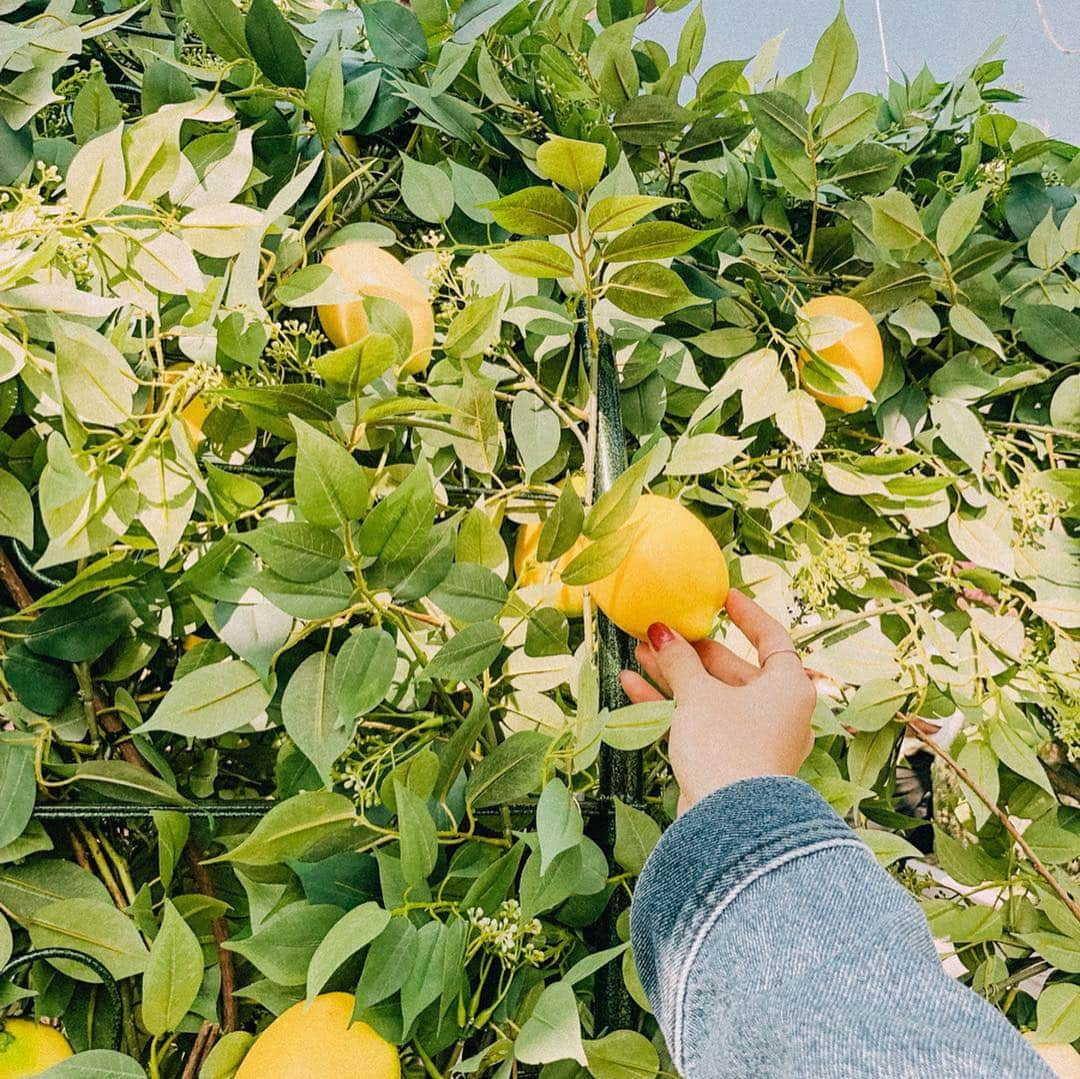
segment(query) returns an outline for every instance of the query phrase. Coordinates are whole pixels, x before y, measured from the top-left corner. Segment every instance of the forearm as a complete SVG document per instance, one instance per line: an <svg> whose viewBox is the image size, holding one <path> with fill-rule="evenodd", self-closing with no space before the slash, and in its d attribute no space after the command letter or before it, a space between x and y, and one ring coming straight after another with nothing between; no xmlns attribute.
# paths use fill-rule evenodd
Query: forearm
<svg viewBox="0 0 1080 1079"><path fill-rule="evenodd" d="M686 1077L799 1075L836 1077L890 1075L1049 1076L1043 1063L992 1007L943 973L925 921L915 901L879 867L866 847L812 789L795 779L772 777L742 781L714 793L678 820L664 836L641 874L632 912L632 931L639 972L680 1073Z"/></svg>

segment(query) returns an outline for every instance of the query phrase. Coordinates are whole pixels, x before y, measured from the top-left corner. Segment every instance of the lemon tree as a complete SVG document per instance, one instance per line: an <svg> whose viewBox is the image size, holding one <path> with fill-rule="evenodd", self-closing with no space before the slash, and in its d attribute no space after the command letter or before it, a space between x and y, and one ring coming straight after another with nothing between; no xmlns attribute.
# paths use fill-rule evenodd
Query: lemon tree
<svg viewBox="0 0 1080 1079"><path fill-rule="evenodd" d="M702 8L565 0L323 4L179 0L128 6L15 1L0 8L0 788L2 951L74 946L103 962L122 986L121 1050L112 1049L103 988L61 958L4 987L6 1006L29 1017L58 1017L86 1070L125 1076L232 1076L270 1022L307 998L347 993L359 1029L396 1048L404 1076L646 1077L673 1074L624 939L600 938L678 802L663 750L669 706L600 707L592 584L617 570L632 549L634 514L644 494L677 500L721 546L732 581L790 624L821 689L806 776L920 900L953 970L1041 1044L1079 1038L1080 575L1077 536L1080 405L1080 150L1011 117L1002 61L990 52L946 82L925 70L871 93L851 90L858 50L841 11L802 71L775 73L772 52L702 65ZM596 344L612 347L632 467L606 494L592 481L598 442ZM581 805L595 794L600 747L645 752L645 803L615 805L611 859ZM536 525L536 560L582 591L580 611L512 565L519 528ZM627 987L637 1011L617 1030L597 1020L597 982ZM386 259L416 284L390 294L356 282ZM880 378L847 362L853 333L882 343ZM649 37L652 21L677 17L683 26L673 55ZM721 616L713 634L745 650Z"/></svg>

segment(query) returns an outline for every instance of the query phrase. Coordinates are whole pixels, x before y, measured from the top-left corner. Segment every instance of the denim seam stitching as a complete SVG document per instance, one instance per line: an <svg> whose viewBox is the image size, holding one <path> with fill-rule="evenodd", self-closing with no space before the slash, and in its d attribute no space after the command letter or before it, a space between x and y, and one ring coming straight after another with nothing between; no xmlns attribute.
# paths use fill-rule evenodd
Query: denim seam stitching
<svg viewBox="0 0 1080 1079"><path fill-rule="evenodd" d="M756 880L782 865L806 855L829 848L841 846L851 846L861 848L873 856L862 840L855 836L845 837L835 837L783 853L751 873L728 892L704 921L694 938L676 985L676 996L674 1004L672 1060L680 1074L685 1071L682 1049L685 1000L689 981L690 972L706 937L721 915L740 893Z"/></svg>

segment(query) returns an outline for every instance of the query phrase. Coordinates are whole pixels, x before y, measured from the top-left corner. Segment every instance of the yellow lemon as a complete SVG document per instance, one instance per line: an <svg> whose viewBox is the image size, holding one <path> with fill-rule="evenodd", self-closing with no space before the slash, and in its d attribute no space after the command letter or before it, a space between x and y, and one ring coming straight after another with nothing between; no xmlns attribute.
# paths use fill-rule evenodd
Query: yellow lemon
<svg viewBox="0 0 1080 1079"><path fill-rule="evenodd" d="M257 1038L236 1072L235 1079L381 1079L400 1079L400 1064L397 1049L363 1022L350 1022L354 1007L354 998L351 994L339 992L320 995L308 1006L306 1001L300 1001L285 1011Z"/></svg>
<svg viewBox="0 0 1080 1079"><path fill-rule="evenodd" d="M1043 1059L1059 1079L1080 1079L1080 1053L1069 1043L1053 1043L1041 1044L1032 1042L1032 1047ZM1024 1037L1031 1041L1031 1033L1025 1033Z"/></svg>
<svg viewBox="0 0 1080 1079"><path fill-rule="evenodd" d="M546 585L545 598L549 604L569 617L581 617L583 609L583 589L579 586L570 586L561 583L561 572L589 542L583 537L579 537L571 547L553 562L541 563L537 558L536 553L542 527L540 522L523 524L518 531L514 555L514 571L520 587L542 584Z"/></svg>
<svg viewBox="0 0 1080 1079"><path fill-rule="evenodd" d="M199 393L181 410L180 414L192 443L196 446L204 439L203 425L211 410L205 398ZM191 364L176 364L164 372L163 383L168 386L175 384L182 376L184 372L190 369Z"/></svg>
<svg viewBox="0 0 1080 1079"><path fill-rule="evenodd" d="M844 296L820 296L811 299L800 309L805 316L836 316L855 323L838 341L818 351L821 356L833 365L853 371L871 391L876 389L882 378L884 362L881 336L872 317L865 307L855 300ZM856 395L835 396L821 393L807 386L806 391L823 403L846 413L858 412L868 404L863 398ZM799 360L800 371L810 357L806 350L801 350Z"/></svg>
<svg viewBox="0 0 1080 1079"><path fill-rule="evenodd" d="M19 1079L37 1075L74 1054L72 1048L60 1030L27 1019L3 1019L0 1023L0 1079Z"/></svg>
<svg viewBox="0 0 1080 1079"><path fill-rule="evenodd" d="M368 319L361 297L379 297L396 303L407 313L412 326L412 351L400 370L405 374L415 374L427 369L434 337L434 316L425 288L393 254L371 242L356 241L333 248L324 255L323 263L330 266L357 295L357 300L345 303L319 306L318 313L323 329L335 347L343 347L363 338L368 332Z"/></svg>
<svg viewBox="0 0 1080 1079"><path fill-rule="evenodd" d="M597 606L624 631L644 641L649 624L662 621L690 641L706 638L727 596L729 585L727 567L721 548L705 524L685 507L670 498L647 494L641 496L627 525L637 529L627 554L612 573L588 586Z"/></svg>

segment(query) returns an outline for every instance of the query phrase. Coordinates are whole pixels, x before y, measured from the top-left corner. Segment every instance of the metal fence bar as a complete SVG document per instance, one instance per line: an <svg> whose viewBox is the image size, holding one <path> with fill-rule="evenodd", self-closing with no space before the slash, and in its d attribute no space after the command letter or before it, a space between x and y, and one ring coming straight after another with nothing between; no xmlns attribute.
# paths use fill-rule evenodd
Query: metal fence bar
<svg viewBox="0 0 1080 1079"><path fill-rule="evenodd" d="M608 335L600 334L598 355L592 356L583 318L578 328L590 363L597 364L597 418L594 492L603 493L626 468L627 459L625 435L622 423L617 369ZM614 797L631 804L641 803L643 788L643 759L641 751L623 752L602 745L599 758L599 783L600 805L590 821L590 836L604 850L610 865L615 842ZM627 703L618 675L632 660L631 639L602 613L597 612L600 707L614 709ZM608 964L598 972L595 985L595 1006L599 1029L633 1027L634 1005L624 985L619 964ZM630 902L625 889L616 888L594 930L594 944L602 949L619 943L617 921Z"/></svg>

